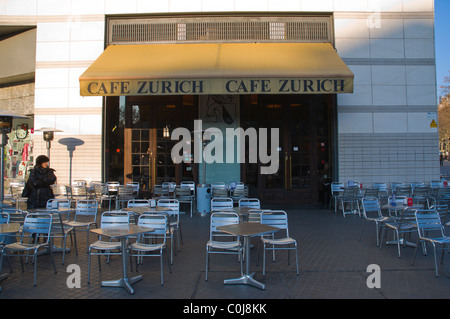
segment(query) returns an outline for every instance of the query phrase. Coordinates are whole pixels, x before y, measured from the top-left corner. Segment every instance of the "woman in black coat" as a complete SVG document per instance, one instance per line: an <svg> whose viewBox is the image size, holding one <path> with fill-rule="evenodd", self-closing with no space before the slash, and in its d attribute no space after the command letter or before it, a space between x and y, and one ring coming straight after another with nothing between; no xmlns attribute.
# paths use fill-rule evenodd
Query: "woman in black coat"
<svg viewBox="0 0 450 319"><path fill-rule="evenodd" d="M54 198L53 192L50 186L56 182L56 177L54 169L49 168L49 161L48 157L44 155L41 155L36 158L36 164L33 169L30 170L30 174L22 195L24 197L28 197L27 201L27 205L28 209L39 208L45 208L48 200Z"/></svg>

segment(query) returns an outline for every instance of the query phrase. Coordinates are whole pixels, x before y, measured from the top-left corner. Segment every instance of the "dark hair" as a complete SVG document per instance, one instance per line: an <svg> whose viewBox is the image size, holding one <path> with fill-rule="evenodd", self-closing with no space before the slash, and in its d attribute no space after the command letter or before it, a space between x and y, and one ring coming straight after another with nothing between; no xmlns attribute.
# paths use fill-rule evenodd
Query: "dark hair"
<svg viewBox="0 0 450 319"><path fill-rule="evenodd" d="M37 166L41 166L43 163L48 162L49 162L49 158L48 157L44 155L41 155L36 158L36 164Z"/></svg>

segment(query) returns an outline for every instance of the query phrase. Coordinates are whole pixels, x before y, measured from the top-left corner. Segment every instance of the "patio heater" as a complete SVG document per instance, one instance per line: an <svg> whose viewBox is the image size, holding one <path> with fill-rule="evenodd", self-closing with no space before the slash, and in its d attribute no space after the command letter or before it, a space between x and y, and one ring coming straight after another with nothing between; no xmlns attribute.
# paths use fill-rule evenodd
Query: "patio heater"
<svg viewBox="0 0 450 319"><path fill-rule="evenodd" d="M64 131L54 128L48 127L44 127L42 128L34 130L38 132L43 132L43 138L45 142L46 140L47 156L50 160L50 154L51 142L54 138L54 132L62 132Z"/></svg>
<svg viewBox="0 0 450 319"><path fill-rule="evenodd" d="M11 132L12 124L12 120L16 118L23 118L21 119L30 118L27 116L21 115L13 112L0 110L0 133L1 135L0 140L1 154L0 159L1 163L0 164L1 174L0 189L1 187L0 194L0 207L9 206L4 204L4 175L5 153L5 147L8 142L8 138L7 134Z"/></svg>
<svg viewBox="0 0 450 319"><path fill-rule="evenodd" d="M197 131L193 131L194 135L194 145L196 145L196 142L201 142L197 135L201 134L202 154L202 164L203 168L202 183L197 186L196 194L196 198L197 202L196 205L197 209L197 213L203 216L209 214L211 211L211 189L210 185L206 184L206 167L207 163L204 159L204 153L206 145L211 141L205 137L205 130L199 130ZM195 141L196 138L199 141Z"/></svg>

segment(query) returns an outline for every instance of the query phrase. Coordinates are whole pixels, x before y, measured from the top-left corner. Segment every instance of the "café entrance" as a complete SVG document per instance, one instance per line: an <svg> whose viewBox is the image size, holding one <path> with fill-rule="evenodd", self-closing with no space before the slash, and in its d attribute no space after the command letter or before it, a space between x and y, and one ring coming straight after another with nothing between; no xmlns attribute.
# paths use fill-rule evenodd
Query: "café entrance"
<svg viewBox="0 0 450 319"><path fill-rule="evenodd" d="M250 192L258 195L263 202L304 203L316 203L319 199L319 192L323 183L332 176L332 166L334 126L335 96L331 95L260 95L256 96L244 96L241 105L241 124L244 129L251 127L267 128L269 133L271 128L279 128L279 169L275 174L267 175L259 174L262 163L248 163L242 164L241 175L245 184L249 185ZM270 142L268 146L267 154L270 154Z"/></svg>

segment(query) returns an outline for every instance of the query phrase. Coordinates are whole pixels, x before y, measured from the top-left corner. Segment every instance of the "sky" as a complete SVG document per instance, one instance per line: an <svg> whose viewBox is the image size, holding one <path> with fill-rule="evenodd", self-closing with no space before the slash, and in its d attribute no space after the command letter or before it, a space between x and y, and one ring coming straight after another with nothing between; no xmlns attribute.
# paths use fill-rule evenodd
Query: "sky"
<svg viewBox="0 0 450 319"><path fill-rule="evenodd" d="M450 0L435 0L435 35L436 57L436 72L438 91L438 95L440 95L440 91L439 87L443 84L444 76L450 76Z"/></svg>

